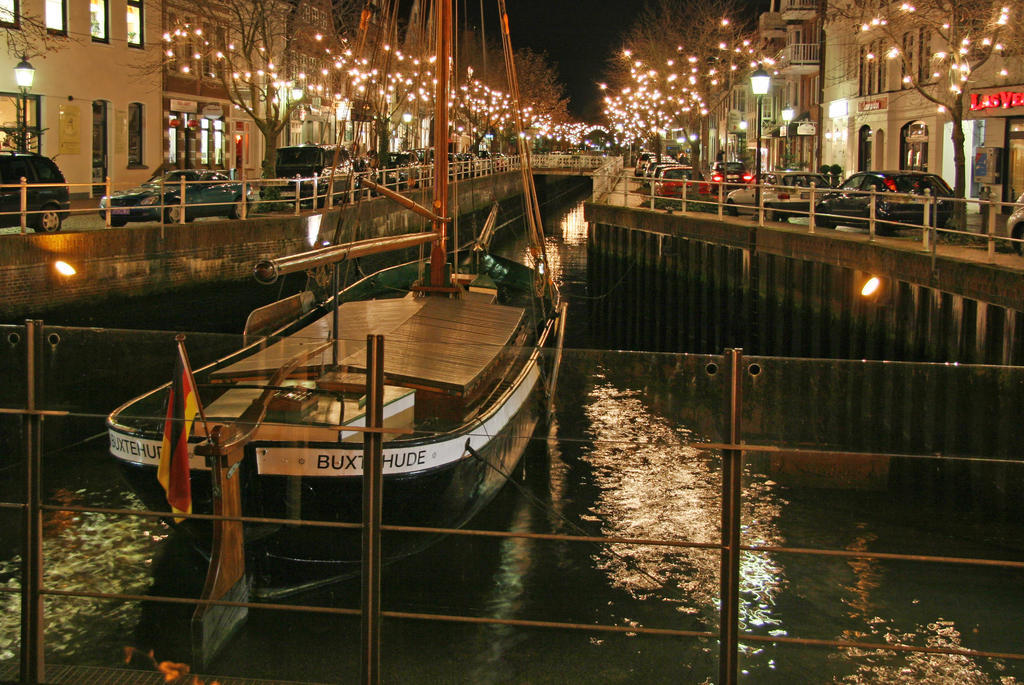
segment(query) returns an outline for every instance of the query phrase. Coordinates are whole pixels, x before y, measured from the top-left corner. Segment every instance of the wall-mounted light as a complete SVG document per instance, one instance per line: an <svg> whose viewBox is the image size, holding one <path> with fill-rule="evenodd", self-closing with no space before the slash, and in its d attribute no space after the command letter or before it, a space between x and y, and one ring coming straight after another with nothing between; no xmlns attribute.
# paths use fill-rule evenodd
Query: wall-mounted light
<svg viewBox="0 0 1024 685"><path fill-rule="evenodd" d="M870 276L862 285L860 293L862 297L869 298L877 296L881 289L881 280L876 276Z"/></svg>

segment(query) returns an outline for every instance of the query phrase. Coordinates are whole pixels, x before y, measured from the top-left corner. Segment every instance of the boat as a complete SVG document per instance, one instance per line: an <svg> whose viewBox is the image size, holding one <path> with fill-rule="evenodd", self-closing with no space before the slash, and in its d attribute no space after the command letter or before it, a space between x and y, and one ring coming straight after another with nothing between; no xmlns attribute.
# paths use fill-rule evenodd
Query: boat
<svg viewBox="0 0 1024 685"><path fill-rule="evenodd" d="M491 222L459 260L448 250L448 155L435 154L433 205L428 209L384 188L380 190L430 220L433 231L324 247L299 255L266 258L254 267L258 279L270 283L283 273L331 263L336 274L341 259L429 243L429 254L373 273L345 288L335 287L317 303L308 292L254 312L250 322L279 321L281 312L296 312L260 335L249 335L240 349L193 372L204 413L188 437L192 513L214 512L214 480L201 448L219 426L248 422L244 456L237 464L242 516L269 520L245 524L246 553L258 555L264 565L335 575L359 568L363 480L363 430L367 424L368 335L383 335L383 425L387 431L383 448L383 524L445 529L461 528L492 499L515 470L548 406L557 371L556 356L544 348L560 349L566 309L547 271L537 203L524 142L520 135L526 203L524 213L532 241L531 263L524 264L490 253ZM190 534L202 547L212 537L209 520L172 516L157 474L171 382L119 406L107 418L111 454L148 509L168 512L168 521ZM413 554L438 539L436 534L386 532L382 542L385 561ZM439 105L435 117L435 140L448 140L447 108ZM450 6L439 20L438 43L450 45ZM449 68L438 66L438 103L445 104ZM298 519L338 524L331 527L289 525Z"/></svg>

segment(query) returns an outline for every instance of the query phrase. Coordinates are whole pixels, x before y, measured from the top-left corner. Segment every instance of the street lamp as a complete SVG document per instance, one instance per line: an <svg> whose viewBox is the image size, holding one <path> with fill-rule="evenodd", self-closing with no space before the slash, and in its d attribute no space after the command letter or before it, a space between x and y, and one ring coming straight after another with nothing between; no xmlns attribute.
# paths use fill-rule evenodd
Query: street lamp
<svg viewBox="0 0 1024 685"><path fill-rule="evenodd" d="M789 123L792 122L795 113L794 110L791 106L788 106L782 110L781 114L786 130L785 155L783 165L786 168L790 168L791 157L791 149Z"/></svg>
<svg viewBox="0 0 1024 685"><path fill-rule="evenodd" d="M750 79L752 92L757 96L757 116L756 129L757 145L755 157L755 202L760 215L760 196L762 168L761 152L762 122L762 97L769 92L771 76L760 66L751 75Z"/></svg>
<svg viewBox="0 0 1024 685"><path fill-rule="evenodd" d="M402 114L402 119L405 125L405 135L404 140L406 149L410 148L409 147L409 142L411 131L410 126L413 116L410 112L406 112Z"/></svg>
<svg viewBox="0 0 1024 685"><path fill-rule="evenodd" d="M18 131L18 151L27 152L28 124L28 114L27 110L28 94L32 86L35 70L23 54L22 60L14 68L16 82L19 89L18 108L16 120Z"/></svg>

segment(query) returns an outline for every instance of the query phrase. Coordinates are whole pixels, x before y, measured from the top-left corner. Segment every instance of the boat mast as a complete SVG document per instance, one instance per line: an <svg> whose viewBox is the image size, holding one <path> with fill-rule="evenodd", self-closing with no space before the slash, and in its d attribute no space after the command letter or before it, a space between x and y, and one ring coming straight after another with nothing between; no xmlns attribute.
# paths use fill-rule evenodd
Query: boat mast
<svg viewBox="0 0 1024 685"><path fill-rule="evenodd" d="M434 143L434 183L433 214L438 217L448 217L448 109L450 69L450 56L452 52L452 17L451 0L435 0L436 57L435 66L436 83L435 92ZM430 259L430 286L434 288L449 286L445 281L446 247L447 233L445 222L434 220L433 229L438 236L432 247Z"/></svg>
<svg viewBox="0 0 1024 685"><path fill-rule="evenodd" d="M517 147L520 159L520 169L526 201L525 216L530 237L530 249L537 268L538 264L543 266L543 280L546 287L553 291L554 286L550 278L544 241L540 208L533 177L529 149L525 136L525 124L522 114L522 104L510 35L509 24L505 0L498 0L501 26L501 32L506 69L506 74L513 103L514 122L517 134Z"/></svg>

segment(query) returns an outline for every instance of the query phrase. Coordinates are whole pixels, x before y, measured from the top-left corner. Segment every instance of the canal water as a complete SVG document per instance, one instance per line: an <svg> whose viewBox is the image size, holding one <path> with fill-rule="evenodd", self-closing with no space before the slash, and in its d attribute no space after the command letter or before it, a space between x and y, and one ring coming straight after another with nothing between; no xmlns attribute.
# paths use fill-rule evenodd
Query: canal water
<svg viewBox="0 0 1024 685"><path fill-rule="evenodd" d="M626 354L602 350L602 334L587 325L588 304L604 295L586 283L586 231L581 197L567 197L547 207L548 253L562 291L570 301L570 320L554 415L532 443L521 470L470 528L716 542L719 535L720 460L687 445L700 438L677 419L682 410L663 378L632 376ZM450 536L427 550L384 569L383 608L389 611L716 632L719 559L715 551L653 546ZM894 561L747 553L742 562L741 630L764 636L969 648L1003 653L1024 651L1020 618L1024 613L1024 585L1019 571ZM390 683L717 683L718 645L716 639L388 618L383 626L383 680ZM1021 522L990 524L974 512L918 500L886 486L821 487L748 466L744 480L744 544L1022 560ZM202 583L206 564L183 539L158 522L107 514L52 513L45 518L46 585L57 589L194 597ZM1024 676L1024 664L1011 659L874 651L764 642L745 644L739 652L743 683L1018 683ZM209 672L229 676L321 683L358 681L360 625L357 617L258 609ZM189 606L52 598L45 603L48 662L103 666L122 664L125 647L134 648L133 666L148 667L150 649L155 659L189 663ZM52 502L110 507L141 506L120 481L106 452L101 416L80 442L46 453L46 495ZM49 322L188 330L197 307L235 308L249 286L195 294L196 302L166 307L162 298L78 313L82 320ZM359 607L359 582L345 582L284 601L330 607ZM17 659L17 594L4 594L0 622L0 664ZM6 524L0 531L0 581L14 588L17 579L16 533Z"/></svg>

